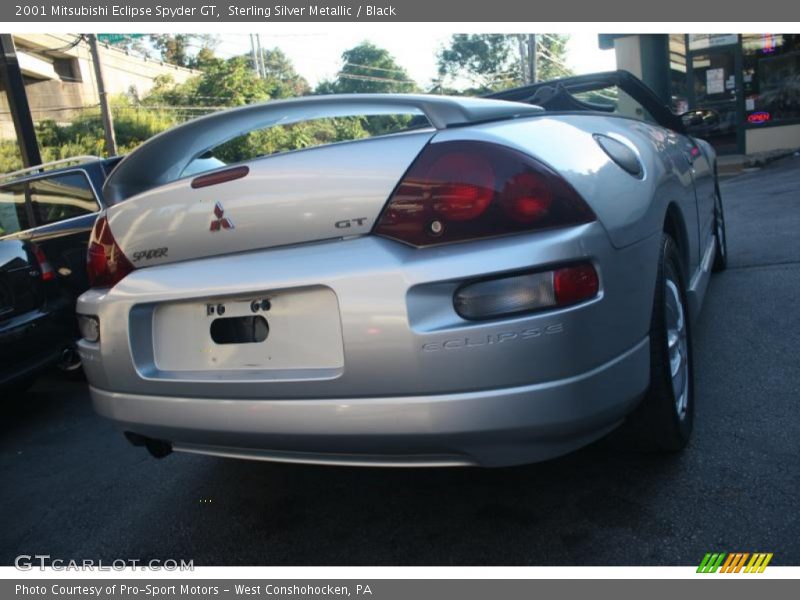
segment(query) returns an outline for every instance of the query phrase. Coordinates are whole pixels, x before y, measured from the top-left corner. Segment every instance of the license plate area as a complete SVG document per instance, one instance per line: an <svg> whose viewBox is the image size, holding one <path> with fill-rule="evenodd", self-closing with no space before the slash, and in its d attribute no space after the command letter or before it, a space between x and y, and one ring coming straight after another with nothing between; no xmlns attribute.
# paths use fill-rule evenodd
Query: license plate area
<svg viewBox="0 0 800 600"><path fill-rule="evenodd" d="M163 303L152 306L152 354L155 370L171 377L180 373L223 372L279 372L291 376L291 371L342 369L344 363L342 338L338 302L332 290L321 286L307 288L256 293L243 296L201 299L193 301Z"/></svg>

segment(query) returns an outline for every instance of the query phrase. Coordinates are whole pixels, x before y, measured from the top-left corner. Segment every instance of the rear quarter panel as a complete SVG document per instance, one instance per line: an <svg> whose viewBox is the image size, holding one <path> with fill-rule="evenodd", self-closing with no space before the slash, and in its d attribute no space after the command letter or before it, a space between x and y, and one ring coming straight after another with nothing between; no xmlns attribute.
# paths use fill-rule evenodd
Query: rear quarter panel
<svg viewBox="0 0 800 600"><path fill-rule="evenodd" d="M437 134L433 143L462 139L482 140L506 145L531 155L562 175L590 205L605 228L614 246L621 248L645 239L663 228L667 207L672 203L678 207L688 230L696 229L697 218L692 177L688 164L680 156L681 136L669 130L633 119L593 114L551 115L492 123L468 128L447 130ZM593 134L603 134L622 142L635 152L643 165L644 173L641 179L630 175L609 158L593 138ZM691 262L696 263L698 250L696 235L689 236Z"/></svg>

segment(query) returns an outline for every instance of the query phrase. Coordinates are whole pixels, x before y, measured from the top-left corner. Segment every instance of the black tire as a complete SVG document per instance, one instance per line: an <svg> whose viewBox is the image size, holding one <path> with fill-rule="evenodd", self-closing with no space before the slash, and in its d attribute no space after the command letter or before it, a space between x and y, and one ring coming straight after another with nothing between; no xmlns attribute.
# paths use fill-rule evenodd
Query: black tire
<svg viewBox="0 0 800 600"><path fill-rule="evenodd" d="M694 410L694 392L691 326L685 292L684 279L680 255L672 238L665 234L662 239L650 330L650 386L645 396L620 429L619 437L625 446L636 450L654 452L673 452L681 450L687 445L693 428ZM683 317L685 337L678 336L678 343L685 339L685 350L676 355L685 357L686 365L684 384L676 383L686 393L679 396L685 399L685 408L681 411L676 400L677 396L674 390L667 330L668 312L675 315L676 297L680 300ZM679 351L683 346L677 345L675 349ZM680 361L678 369L682 372Z"/></svg>
<svg viewBox="0 0 800 600"><path fill-rule="evenodd" d="M715 273L725 270L727 266L728 251L727 250L727 238L723 207L720 193L717 187L715 196L714 219L715 257L712 269Z"/></svg>

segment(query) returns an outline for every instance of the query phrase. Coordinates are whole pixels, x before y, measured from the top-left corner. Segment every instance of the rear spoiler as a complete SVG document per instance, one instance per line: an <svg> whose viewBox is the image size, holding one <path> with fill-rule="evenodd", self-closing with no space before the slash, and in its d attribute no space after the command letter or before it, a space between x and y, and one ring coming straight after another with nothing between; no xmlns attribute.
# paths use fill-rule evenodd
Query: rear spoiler
<svg viewBox="0 0 800 600"><path fill-rule="evenodd" d="M474 98L403 94L347 94L303 97L257 104L211 114L185 123L153 137L123 159L106 180L103 190L104 196L109 204L114 204L124 199L178 179L191 161L220 144L251 131L277 125L284 125L316 119L366 115L382 115L415 112L423 114L434 128L439 129L538 114L543 111L540 107L513 102Z"/></svg>

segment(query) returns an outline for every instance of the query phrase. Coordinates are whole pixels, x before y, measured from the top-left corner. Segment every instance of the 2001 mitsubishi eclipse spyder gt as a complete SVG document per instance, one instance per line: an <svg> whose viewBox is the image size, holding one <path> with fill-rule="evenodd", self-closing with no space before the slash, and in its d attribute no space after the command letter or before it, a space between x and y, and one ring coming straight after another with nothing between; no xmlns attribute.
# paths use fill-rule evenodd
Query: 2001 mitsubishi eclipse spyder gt
<svg viewBox="0 0 800 600"><path fill-rule="evenodd" d="M700 307L712 268L725 267L725 231L712 147L686 134L687 125L714 117L708 113L674 116L642 83L623 71L533 85L482 99L409 95L322 96L264 103L205 116L156 136L126 157L104 183L108 208L95 225L87 262L94 287L79 298L78 309L83 337L79 344L96 410L119 425L131 441L160 456L172 450L254 459L360 465L511 465L547 459L576 449L622 426L620 437L643 449L678 450L688 443L694 412L691 324ZM253 132L311 121L338 123L353 115L374 129L400 123L403 130L300 150L231 160L233 138ZM216 167L197 175L197 160Z"/></svg>

